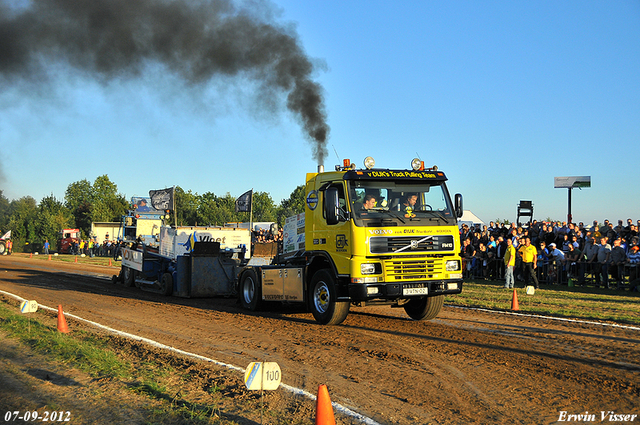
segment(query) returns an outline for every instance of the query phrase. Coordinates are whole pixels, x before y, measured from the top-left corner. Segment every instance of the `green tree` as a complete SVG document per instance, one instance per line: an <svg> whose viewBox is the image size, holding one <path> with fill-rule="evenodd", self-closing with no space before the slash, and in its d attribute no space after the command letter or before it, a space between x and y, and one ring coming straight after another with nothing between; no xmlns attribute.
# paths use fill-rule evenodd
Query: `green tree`
<svg viewBox="0 0 640 425"><path fill-rule="evenodd" d="M190 190L186 193L179 185L175 189L174 195L176 207L176 211L172 212L171 220L170 223L173 224L177 221L178 226L194 226L198 219L198 212L199 197ZM176 214L177 216L177 220L175 220Z"/></svg>
<svg viewBox="0 0 640 425"><path fill-rule="evenodd" d="M70 184L65 193L65 205L71 212L75 220L75 225L82 231L83 235L88 235L90 231L92 222L118 222L126 211L128 207L128 203L123 195L118 193L117 189L117 185L110 181L107 175L103 175L96 178L93 184L85 179Z"/></svg>
<svg viewBox="0 0 640 425"><path fill-rule="evenodd" d="M252 209L252 218L254 222L272 222L276 221L276 207L269 193L265 192L253 192ZM249 221L249 213L239 213L243 221ZM232 204L235 212L235 198Z"/></svg>
<svg viewBox="0 0 640 425"><path fill-rule="evenodd" d="M80 181L72 183L67 187L65 194L65 205L74 217L74 224L72 225L82 230L89 229L91 228L91 214L93 199L93 190L91 184L88 180L84 179Z"/></svg>
<svg viewBox="0 0 640 425"><path fill-rule="evenodd" d="M198 197L198 224L205 225L224 226L225 223L239 221L239 214L235 212L235 199L228 193L223 197L219 197L210 191Z"/></svg>
<svg viewBox="0 0 640 425"><path fill-rule="evenodd" d="M12 239L14 242L14 251L18 252L24 250L22 247L29 244L37 239L36 228L37 209L35 199L29 196L25 196L17 200L12 201L9 206L10 214L10 218L8 226L12 233Z"/></svg>
<svg viewBox="0 0 640 425"><path fill-rule="evenodd" d="M64 206L62 202L57 200L52 194L50 196L43 198L37 208L37 212L35 224L35 230L36 238L32 243L37 245L32 249L39 251L44 243L44 241L48 239L52 247L55 247L61 229L73 227L74 218L69 209Z"/></svg>
<svg viewBox="0 0 640 425"><path fill-rule="evenodd" d="M305 211L306 198L305 189L305 185L298 185L287 199L282 200L276 211L276 218L278 224L281 228L284 224L285 219L294 215L302 213Z"/></svg>
<svg viewBox="0 0 640 425"><path fill-rule="evenodd" d="M507 219L502 220L498 218L498 219L495 220L496 225L497 224L503 224L505 226L510 226L511 224L511 222Z"/></svg>
<svg viewBox="0 0 640 425"><path fill-rule="evenodd" d="M93 201L93 207L91 215L92 222L119 222L122 216L126 211L129 205L124 196L118 193L117 185L110 181L107 175L96 177L92 187Z"/></svg>
<svg viewBox="0 0 640 425"><path fill-rule="evenodd" d="M217 196L213 192L208 192L198 197L197 223L201 225L206 225L223 226L227 223L237 222L262 221L275 221L276 213L275 205L270 195L265 192L254 192L252 202L252 214L248 212L236 212L235 207L236 197L233 197L230 193L226 193L223 197Z"/></svg>
<svg viewBox="0 0 640 425"><path fill-rule="evenodd" d="M0 190L0 232L2 232L1 237L3 233L9 230L8 225L10 218L10 203L8 199L4 195L2 190Z"/></svg>

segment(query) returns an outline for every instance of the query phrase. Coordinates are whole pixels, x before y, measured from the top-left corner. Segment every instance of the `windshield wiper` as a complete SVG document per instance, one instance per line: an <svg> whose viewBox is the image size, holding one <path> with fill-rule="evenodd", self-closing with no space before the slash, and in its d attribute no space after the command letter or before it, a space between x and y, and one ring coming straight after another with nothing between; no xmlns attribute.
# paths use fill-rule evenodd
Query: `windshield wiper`
<svg viewBox="0 0 640 425"><path fill-rule="evenodd" d="M377 210L384 213L390 216L391 217L396 218L404 224L405 224L405 222L402 217L393 213L389 210Z"/></svg>
<svg viewBox="0 0 640 425"><path fill-rule="evenodd" d="M448 224L449 220L448 219L442 212L438 211L430 211L437 215L437 218L441 219L446 223Z"/></svg>

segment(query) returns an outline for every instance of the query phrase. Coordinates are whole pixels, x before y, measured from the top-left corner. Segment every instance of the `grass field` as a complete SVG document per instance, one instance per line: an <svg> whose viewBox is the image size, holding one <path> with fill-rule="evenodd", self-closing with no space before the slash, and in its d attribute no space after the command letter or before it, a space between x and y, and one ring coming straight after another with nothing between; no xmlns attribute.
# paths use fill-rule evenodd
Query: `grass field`
<svg viewBox="0 0 640 425"><path fill-rule="evenodd" d="M559 285L543 285L532 295L527 295L521 282L517 282L517 294L520 312L565 318L573 318L587 320L614 322L624 324L640 325L640 293L627 290L610 290L591 287L570 287ZM513 290L504 288L504 281L475 281L469 280L464 283L462 294L446 297L445 304L457 306L474 307L501 310L510 310L513 296Z"/></svg>
<svg viewBox="0 0 640 425"><path fill-rule="evenodd" d="M92 377L91 381L83 385L72 385L64 390L67 396L80 398L89 404L74 404L72 410L73 418L81 423L92 423L85 419L94 409L105 409L99 402L88 402L94 399L100 400L108 392L111 402L107 402L107 409L113 409L113 400L119 400L129 411L132 409L146 419L142 423L165 425L237 425L241 423L256 423L262 412L271 423L279 425L292 424L307 425L311 423L310 415L291 415L291 409L304 402L293 399L292 404L270 409L264 408L259 392L249 392L240 385L237 377L229 377L225 370L218 371L215 366L203 367L188 359L165 357L158 357L155 351L146 352L143 343L76 330L69 334L59 333L56 328L45 325L39 320L28 318L15 311L15 307L0 302L0 339L9 338L17 340L23 348L15 352L11 351L12 356L31 357L35 352L45 357L48 365L55 363L60 370L76 368ZM67 410L60 407L69 405L66 399L51 393L40 391L32 409L42 411ZM15 410L19 405L21 409L26 409L19 393L14 397L10 389L0 392L0 408ZM25 388L34 386L34 381L26 374L8 367L14 387L16 379L23 379ZM11 362L0 357L4 367ZM233 418L247 418L240 421Z"/></svg>
<svg viewBox="0 0 640 425"><path fill-rule="evenodd" d="M31 254L15 253L11 255L26 257L38 261L54 261L66 263L79 263L89 265L111 266L120 267L120 260L115 260L111 257L92 257L87 256L62 254L60 255L53 254L49 255L41 254Z"/></svg>

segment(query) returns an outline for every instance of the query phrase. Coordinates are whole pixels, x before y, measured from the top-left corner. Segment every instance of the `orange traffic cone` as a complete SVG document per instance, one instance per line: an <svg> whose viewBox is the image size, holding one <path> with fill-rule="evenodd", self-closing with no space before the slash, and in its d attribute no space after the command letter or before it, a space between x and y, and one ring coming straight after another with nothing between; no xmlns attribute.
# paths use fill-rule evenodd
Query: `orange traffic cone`
<svg viewBox="0 0 640 425"><path fill-rule="evenodd" d="M29 258L32 258L32 254L31 252Z"/></svg>
<svg viewBox="0 0 640 425"><path fill-rule="evenodd" d="M77 263L78 262L77 257L76 255L75 257L75 261L73 262Z"/></svg>
<svg viewBox="0 0 640 425"><path fill-rule="evenodd" d="M326 385L322 384L319 386L316 407L316 425L334 425L336 424L333 410L332 406Z"/></svg>
<svg viewBox="0 0 640 425"><path fill-rule="evenodd" d="M112 262L110 258L109 260L109 264L107 265L112 266Z"/></svg>
<svg viewBox="0 0 640 425"><path fill-rule="evenodd" d="M51 255L49 255L48 258L49 262L51 259Z"/></svg>
<svg viewBox="0 0 640 425"><path fill-rule="evenodd" d="M519 310L519 306L516 289L514 288L513 292L511 309L514 311L518 311Z"/></svg>
<svg viewBox="0 0 640 425"><path fill-rule="evenodd" d="M61 304L60 306L59 304L58 309L57 328L59 332L64 333L68 333L70 332L65 318L63 312Z"/></svg>

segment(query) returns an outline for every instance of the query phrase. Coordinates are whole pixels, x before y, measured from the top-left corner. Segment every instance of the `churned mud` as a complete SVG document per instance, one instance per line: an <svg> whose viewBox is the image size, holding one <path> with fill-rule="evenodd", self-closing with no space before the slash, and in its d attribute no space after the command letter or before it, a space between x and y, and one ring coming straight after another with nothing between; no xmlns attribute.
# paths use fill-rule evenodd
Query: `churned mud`
<svg viewBox="0 0 640 425"><path fill-rule="evenodd" d="M560 321L445 307L437 319L425 323L408 320L403 310L386 307L354 308L342 326L325 327L315 323L310 313L275 303L256 313L244 311L233 298L189 299L166 297L110 283L116 268L88 266L0 256L0 289L51 307L63 304L64 311L94 322L158 342L162 344L242 368L254 361L278 362L282 371L284 383L316 395L318 384L327 384L332 400L381 424L513 424L551 423L590 411L600 420L600 413L635 414L640 413L640 330ZM185 370L198 371L202 387L214 375L238 382L238 393L229 397L250 397L241 388L243 373L136 343L124 350L136 358L163 356ZM34 368L18 362L9 345L4 344L0 352L2 381L15 383L4 387L2 395L24 401L26 410L37 397L36 393L19 394L18 375ZM313 401L280 388L269 395L271 406L300 421L305 417L313 420ZM75 370L51 370L50 379L69 379L66 390L88 391L89 379ZM89 324L67 318L70 329L93 329ZM134 344L125 338L112 337L115 345ZM74 404L90 403L91 397L75 397ZM136 423L137 410L132 406L126 413ZM339 423L358 423L354 420L340 416ZM61 410L80 409L60 402ZM0 295L7 302L14 302L8 296ZM48 319L55 324L54 312ZM235 417L241 423L243 415Z"/></svg>

